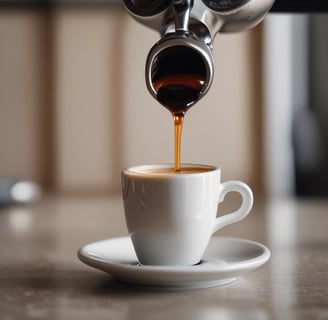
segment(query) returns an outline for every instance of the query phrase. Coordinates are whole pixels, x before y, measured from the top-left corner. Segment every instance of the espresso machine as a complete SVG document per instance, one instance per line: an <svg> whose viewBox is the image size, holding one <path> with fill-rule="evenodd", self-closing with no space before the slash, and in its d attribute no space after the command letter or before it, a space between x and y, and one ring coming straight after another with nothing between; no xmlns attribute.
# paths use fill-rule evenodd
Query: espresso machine
<svg viewBox="0 0 328 320"><path fill-rule="evenodd" d="M218 33L224 33L244 31L260 23L268 13L311 13L311 23L310 27L312 35L318 33L319 24L314 22L316 13L328 13L328 0L322 0L187 0L123 0L124 6L133 18L145 26L155 30L159 33L160 39L150 50L146 60L145 75L146 85L151 95L160 102L157 89L154 84L161 76L176 72L181 74L188 73L195 74L203 81L198 97L192 101L197 101L207 93L211 86L214 74L214 68L212 51L215 37ZM304 171L297 169L297 159L295 172L296 178L296 184L300 186L320 186L320 188L307 190L296 189L298 194L328 195L327 170L328 151L327 143L322 143L321 148L323 155L323 168L316 166L310 174L308 168ZM320 128L328 128L324 118L318 114ZM323 129L321 134L320 141L328 141L327 130ZM320 67L316 71L320 79L325 79L322 74L326 68ZM315 111L314 98L312 96L311 101L312 115ZM318 42L317 46L321 56L323 51L319 46L323 44ZM293 136L292 140L297 142L297 137ZM321 98L315 97L322 105ZM304 137L304 125L301 130ZM324 89L322 95L326 97ZM313 77L314 68L311 68ZM318 65L318 59L314 59Z"/></svg>
<svg viewBox="0 0 328 320"><path fill-rule="evenodd" d="M242 31L253 27L263 20L273 4L275 0L123 0L124 5L133 18L146 26L159 32L161 38L151 49L146 60L145 77L147 89L156 100L157 92L154 82L155 75L169 72L168 69L180 69L181 73L185 72L197 74L203 77L204 81L198 100L207 93L212 83L214 72L214 67L212 51L213 47L213 42L217 33L225 33Z"/></svg>
<svg viewBox="0 0 328 320"><path fill-rule="evenodd" d="M214 40L217 33L239 32L252 28L262 21L268 12L287 13L317 13L328 12L328 2L324 0L311 1L307 0L122 0L126 9L134 19L149 28L156 30L160 36L160 40L151 48L146 61L145 75L146 85L151 95L157 100L157 91L154 85L154 77L158 74L165 73L168 68L187 68L188 72L199 74L205 79L198 100L207 93L212 83L214 72L212 49Z"/></svg>

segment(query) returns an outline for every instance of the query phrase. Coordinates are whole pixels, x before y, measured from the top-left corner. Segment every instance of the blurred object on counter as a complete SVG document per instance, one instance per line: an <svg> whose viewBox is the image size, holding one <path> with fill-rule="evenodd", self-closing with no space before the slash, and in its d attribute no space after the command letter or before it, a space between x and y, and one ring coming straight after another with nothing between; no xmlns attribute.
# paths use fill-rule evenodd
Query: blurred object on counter
<svg viewBox="0 0 328 320"><path fill-rule="evenodd" d="M3 206L15 204L24 204L34 202L40 199L42 194L42 190L38 184L30 180L17 178L0 178L0 207Z"/></svg>

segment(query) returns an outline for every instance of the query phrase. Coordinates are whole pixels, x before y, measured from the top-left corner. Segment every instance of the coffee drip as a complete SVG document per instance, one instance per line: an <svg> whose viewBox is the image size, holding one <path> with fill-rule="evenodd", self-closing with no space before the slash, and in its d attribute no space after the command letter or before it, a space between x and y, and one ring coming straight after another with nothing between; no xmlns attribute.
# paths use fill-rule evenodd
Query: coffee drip
<svg viewBox="0 0 328 320"><path fill-rule="evenodd" d="M203 97L208 91L212 83L214 72L214 67L212 51L214 38L218 32L223 33L240 31L248 29L262 21L275 0L153 0L122 0L128 11L136 20L160 33L161 38L151 49L147 57L145 74L147 88L152 96L172 113L174 122L175 134L175 170L180 171L180 153L181 133L184 116L187 110Z"/></svg>
<svg viewBox="0 0 328 320"><path fill-rule="evenodd" d="M161 43L154 46L148 57L149 62L151 79L148 85L149 89L160 103L172 113L174 128L174 170L180 173L181 165L181 139L184 116L188 109L194 105L208 89L210 84L213 67L212 58L206 47L199 49L200 47L195 44L195 40L189 35L189 17L192 6L192 0L173 0L172 2L175 25L175 32L173 35L169 34Z"/></svg>
<svg viewBox="0 0 328 320"><path fill-rule="evenodd" d="M152 76L152 84L157 94L156 97L159 102L172 113L174 126L174 149L175 153L174 160L174 168L178 173L180 170L181 139L183 122L184 116L188 109L196 103L205 89L206 79L206 69L199 57L194 51L188 52L188 47L178 46L168 48L159 54L156 68L154 68Z"/></svg>

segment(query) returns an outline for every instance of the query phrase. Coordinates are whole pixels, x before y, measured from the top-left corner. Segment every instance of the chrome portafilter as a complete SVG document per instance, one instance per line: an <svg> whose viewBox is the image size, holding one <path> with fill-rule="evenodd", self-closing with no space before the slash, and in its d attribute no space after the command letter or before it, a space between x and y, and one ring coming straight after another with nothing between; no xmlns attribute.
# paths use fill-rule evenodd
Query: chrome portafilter
<svg viewBox="0 0 328 320"><path fill-rule="evenodd" d="M157 97L157 89L156 82L167 75L180 75L184 76L193 75L203 80L202 88L197 100L198 100L206 94L210 87L213 79L214 69L214 65L212 53L209 47L198 39L193 37L187 33L178 34L168 34L153 46L148 55L146 61L145 78L147 87L152 96L155 98Z"/></svg>
<svg viewBox="0 0 328 320"><path fill-rule="evenodd" d="M151 94L156 98L156 90L154 83L157 78L170 73L183 74L195 73L204 77L204 85L199 97L204 96L209 89L213 79L214 72L212 51L214 39L217 33L222 33L242 31L250 28L262 21L273 4L275 0L123 0L124 5L130 14L138 21L146 26L160 32L161 39L151 48L146 61L146 85Z"/></svg>

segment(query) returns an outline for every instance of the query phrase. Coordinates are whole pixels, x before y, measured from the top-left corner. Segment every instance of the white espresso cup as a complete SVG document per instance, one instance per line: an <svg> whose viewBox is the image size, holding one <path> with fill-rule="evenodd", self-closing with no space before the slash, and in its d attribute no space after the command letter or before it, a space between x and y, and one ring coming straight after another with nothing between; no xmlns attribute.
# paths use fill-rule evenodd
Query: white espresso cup
<svg viewBox="0 0 328 320"><path fill-rule="evenodd" d="M126 168L122 170L122 187L125 215L128 230L139 262L144 265L160 265L164 266L193 265L200 262L213 233L225 226L241 220L246 217L252 208L253 196L251 189L244 183L239 181L228 181L221 183L221 170L217 167L205 165L184 164L180 173L174 172L172 165L157 164L155 165L144 165ZM229 192L238 192L242 198L241 206L234 212L217 217L218 205L223 201L224 197Z"/></svg>

